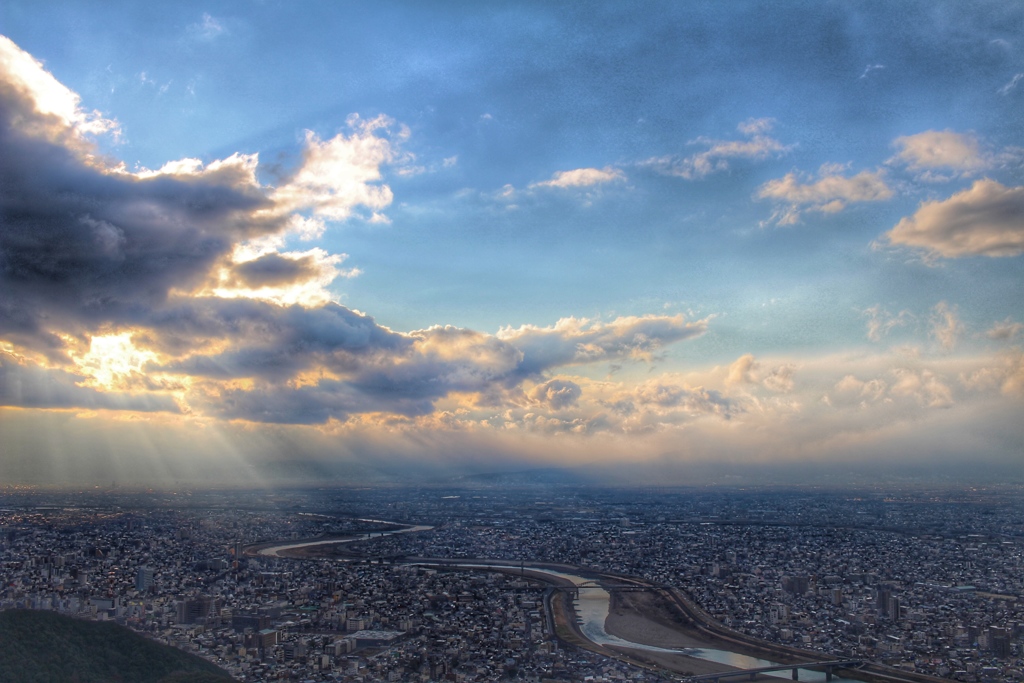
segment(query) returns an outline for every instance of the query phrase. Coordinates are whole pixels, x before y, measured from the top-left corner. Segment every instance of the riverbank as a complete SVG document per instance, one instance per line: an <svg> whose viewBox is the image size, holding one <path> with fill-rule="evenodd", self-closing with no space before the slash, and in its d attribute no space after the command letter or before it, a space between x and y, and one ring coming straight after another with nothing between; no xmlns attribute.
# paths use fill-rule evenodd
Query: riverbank
<svg viewBox="0 0 1024 683"><path fill-rule="evenodd" d="M735 652L751 656L759 655L754 651L744 651L733 643L727 643L710 638L687 623L685 616L680 614L678 609L669 604L660 592L648 591L612 591L608 617L605 623L605 630L610 634L629 641L668 649L683 648L722 649L728 648ZM666 653L619 648L612 648L651 665L685 675L699 675L732 670L736 667L680 654Z"/></svg>

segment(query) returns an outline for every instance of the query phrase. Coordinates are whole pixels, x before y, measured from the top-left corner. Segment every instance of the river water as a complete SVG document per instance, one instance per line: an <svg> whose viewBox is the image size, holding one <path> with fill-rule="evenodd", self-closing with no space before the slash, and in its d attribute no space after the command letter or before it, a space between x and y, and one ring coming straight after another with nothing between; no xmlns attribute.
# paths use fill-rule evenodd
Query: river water
<svg viewBox="0 0 1024 683"><path fill-rule="evenodd" d="M367 540L372 537L431 530L433 526L417 525L386 531L372 532L349 538L324 539L312 541L305 541L289 544L276 545L260 549L257 553L262 556L282 557L280 552L294 549L325 545L335 545ZM380 520L358 520L363 521L381 522ZM383 523L394 524L389 522Z"/></svg>
<svg viewBox="0 0 1024 683"><path fill-rule="evenodd" d="M578 617L580 630L587 639L597 644L640 650L682 655L715 662L742 669L776 666L776 662L725 650L710 648L664 648L630 641L608 633L605 626L610 610L610 594L602 587L590 585L595 581L577 575L529 566L531 572L544 574L569 581L577 587L578 597L573 604ZM798 669L799 680L813 683L826 681L825 672L806 669ZM522 567L475 564L461 564L456 566L470 568L489 568L518 570ZM790 669L778 672L768 672L764 675L791 680ZM836 676L832 678L833 683L861 683Z"/></svg>
<svg viewBox="0 0 1024 683"><path fill-rule="evenodd" d="M543 574L570 582L577 587L578 596L573 605L578 617L580 630L585 637L595 644L648 651L682 655L714 662L741 669L748 669L774 666L779 663L726 650L710 648L664 648L626 640L607 632L605 626L610 610L610 594L603 587L591 585L595 580L559 571L531 566L529 572ZM259 554L265 556L280 557L279 552L294 549L322 545L348 543L366 540L366 535L351 538L309 541L271 546L260 550ZM520 570L525 567L499 564L431 562L416 562L420 566L441 566L470 569ZM825 672L799 668L799 680L811 683L825 682ZM381 536L430 530L431 526L412 526L390 531L374 532ZM791 671L785 670L778 672L770 672L763 675L791 680ZM851 679L833 677L832 683L862 683Z"/></svg>

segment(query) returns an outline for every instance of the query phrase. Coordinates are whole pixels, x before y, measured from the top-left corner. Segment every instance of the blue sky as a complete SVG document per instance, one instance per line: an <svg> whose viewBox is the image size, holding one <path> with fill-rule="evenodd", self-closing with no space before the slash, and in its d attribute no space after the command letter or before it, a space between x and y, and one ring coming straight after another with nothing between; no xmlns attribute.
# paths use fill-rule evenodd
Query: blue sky
<svg viewBox="0 0 1024 683"><path fill-rule="evenodd" d="M706 461L846 464L890 461L1021 464L1024 439L1017 420L1024 391L1024 287L1024 9L1011 2L799 3L274 3L9 3L0 12L9 150L4 171L18 180L2 205L8 302L0 319L2 424L21 439L6 476L45 480L68 466L57 457L46 477L27 464L34 453L56 450L45 425L58 419L57 441L115 443L120 468L142 449L135 477L187 477L199 465L174 450L175 433L218 433L199 452L235 450L254 479L289 456L339 471L373 460L466 466L600 463L609 467L660 462L679 480ZM75 472L102 477L112 466L107 455ZM64 95L57 122L44 99L55 87ZM341 319L366 338L326 334Z"/></svg>

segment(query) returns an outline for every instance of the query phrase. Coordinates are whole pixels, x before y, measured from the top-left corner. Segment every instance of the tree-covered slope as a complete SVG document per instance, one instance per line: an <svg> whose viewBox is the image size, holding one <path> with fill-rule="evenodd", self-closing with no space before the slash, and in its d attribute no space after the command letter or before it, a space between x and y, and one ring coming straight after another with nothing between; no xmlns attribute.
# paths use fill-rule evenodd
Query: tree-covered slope
<svg viewBox="0 0 1024 683"><path fill-rule="evenodd" d="M222 669L194 655L157 643L114 623L85 621L45 611L9 610L0 613L0 682L43 683L230 683L233 679Z"/></svg>

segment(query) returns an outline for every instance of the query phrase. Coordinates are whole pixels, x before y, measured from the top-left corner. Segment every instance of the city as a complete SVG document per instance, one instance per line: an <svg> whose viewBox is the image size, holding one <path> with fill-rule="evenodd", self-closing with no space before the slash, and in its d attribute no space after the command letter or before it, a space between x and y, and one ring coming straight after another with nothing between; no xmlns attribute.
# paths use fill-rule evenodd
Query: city
<svg viewBox="0 0 1024 683"><path fill-rule="evenodd" d="M605 489L567 486L495 488L374 488L277 491L63 491L8 487L0 500L2 609L26 608L114 622L217 663L240 681L331 681L672 680L729 668L691 659L692 667L662 666L643 650L616 657L559 632L552 610L551 587L532 576L528 566L566 566L630 577L681 591L722 627L761 641L821 654L819 660L859 660L907 673L971 682L1019 680L1024 666L1024 506L1019 487L956 490L694 489ZM643 622L644 593L614 593L608 631L657 646L659 626ZM524 571L427 566L426 558L498 562ZM318 538L349 541L261 553ZM423 525L411 533L388 533L402 525Z"/></svg>

